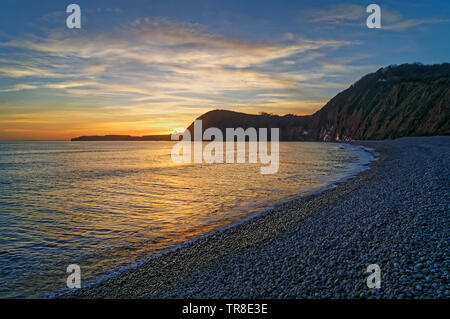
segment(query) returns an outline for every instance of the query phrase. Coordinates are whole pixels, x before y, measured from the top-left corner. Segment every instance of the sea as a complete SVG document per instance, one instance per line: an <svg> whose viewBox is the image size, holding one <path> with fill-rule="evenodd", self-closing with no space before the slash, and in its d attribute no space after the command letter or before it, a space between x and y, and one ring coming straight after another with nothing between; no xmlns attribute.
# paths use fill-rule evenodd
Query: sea
<svg viewBox="0 0 450 319"><path fill-rule="evenodd" d="M304 142L279 142L279 171L274 174L261 175L261 163L174 163L170 153L175 142L131 142L62 142L0 142L0 298L52 298L67 291L68 266L74 264L80 267L81 287L90 286L199 238L237 224L263 213L270 213L269 207L332 187L338 182L352 177L367 168L374 155L362 146L336 143Z"/></svg>

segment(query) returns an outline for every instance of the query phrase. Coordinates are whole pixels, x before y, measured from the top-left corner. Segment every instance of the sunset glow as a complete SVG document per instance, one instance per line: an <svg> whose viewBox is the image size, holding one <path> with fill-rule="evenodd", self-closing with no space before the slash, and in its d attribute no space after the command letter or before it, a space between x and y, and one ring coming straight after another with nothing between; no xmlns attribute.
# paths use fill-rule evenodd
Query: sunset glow
<svg viewBox="0 0 450 319"><path fill-rule="evenodd" d="M260 7L253 0L243 4L231 2L209 2L214 9L193 10L196 5L204 7L206 3L188 5L182 1L176 6L141 5L138 10L132 4L125 6L121 1L79 1L82 11L82 29L68 29L65 24L67 14L63 5L56 1L49 1L41 5L30 1L27 12L16 9L13 1L4 1L0 6L9 15L0 20L0 140L66 140L79 135L127 134L132 135L166 134L178 127L185 127L204 112L217 108L253 113L266 112L283 115L289 113L301 115L310 114L322 107L328 99L368 72L373 71L387 63L406 62L409 54L426 63L442 63L449 48L445 41L435 41L429 46L418 46L423 39L439 37L449 22L444 13L427 7L428 13L417 7L386 5L384 11L384 29L375 31L364 27L365 9L364 5L324 4L319 8L287 2L276 7L283 12L270 11L270 5ZM392 50L393 41L402 49ZM352 13L342 17L342 12Z"/></svg>

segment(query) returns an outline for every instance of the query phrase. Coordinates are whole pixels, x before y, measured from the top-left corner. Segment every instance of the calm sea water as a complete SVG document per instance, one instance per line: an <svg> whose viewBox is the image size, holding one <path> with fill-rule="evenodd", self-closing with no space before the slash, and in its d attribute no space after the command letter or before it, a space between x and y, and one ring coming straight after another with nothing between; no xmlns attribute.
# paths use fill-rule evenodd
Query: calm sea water
<svg viewBox="0 0 450 319"><path fill-rule="evenodd" d="M148 257L214 230L232 224L276 203L320 189L357 172L372 159L370 154L355 146L342 146L335 144L296 142L280 143L280 169L275 175L260 175L260 164L174 164L171 159L172 142L0 142L0 297L46 297L65 290L68 264L77 264L81 267L83 287L143 261Z"/></svg>

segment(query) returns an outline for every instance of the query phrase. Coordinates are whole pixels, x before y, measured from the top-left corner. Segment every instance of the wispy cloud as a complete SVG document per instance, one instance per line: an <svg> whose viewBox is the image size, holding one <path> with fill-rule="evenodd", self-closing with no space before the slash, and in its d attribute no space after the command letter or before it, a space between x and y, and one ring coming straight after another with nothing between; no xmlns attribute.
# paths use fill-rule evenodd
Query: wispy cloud
<svg viewBox="0 0 450 319"><path fill-rule="evenodd" d="M436 18L406 18L402 17L398 12L385 10L382 15L384 22L383 27L385 30L402 31L422 25L431 24L437 24L446 23L450 22L450 19Z"/></svg>
<svg viewBox="0 0 450 319"><path fill-rule="evenodd" d="M366 19L368 15L364 6L357 4L346 3L332 6L324 9L314 9L308 10L306 14L310 23L319 23L348 26L365 25ZM420 25L445 23L450 22L450 19L434 17L412 18L407 18L402 14L392 9L382 5L381 8L382 30L403 31Z"/></svg>
<svg viewBox="0 0 450 319"><path fill-rule="evenodd" d="M310 22L321 23L327 23L338 24L352 22L364 19L365 9L363 6L355 4L340 4L324 9L311 9L306 12Z"/></svg>
<svg viewBox="0 0 450 319"><path fill-rule="evenodd" d="M329 50L350 44L350 41L295 39L293 34L279 43L274 42L270 43L245 41L225 37L208 31L204 26L186 23L176 23L163 18L152 19L148 18L128 24L110 32L85 34L66 31L53 32L44 37L30 36L5 42L2 47L36 53L27 55L20 63L11 64L0 60L0 73L9 78L34 78L33 87L60 89L75 95L118 95L129 94L135 98L166 99L173 97L176 101L185 94L208 94L211 100L217 98L217 94L234 91L238 96L240 91L271 89L282 89L300 87L309 80L310 74L300 74L292 75L291 63L286 63L286 70L271 69L271 62L283 60L301 59L302 54L324 50Z"/></svg>
<svg viewBox="0 0 450 319"><path fill-rule="evenodd" d="M9 88L5 89L1 89L0 92L12 92L25 90L36 89L37 87L38 86L27 84L18 84L14 85Z"/></svg>

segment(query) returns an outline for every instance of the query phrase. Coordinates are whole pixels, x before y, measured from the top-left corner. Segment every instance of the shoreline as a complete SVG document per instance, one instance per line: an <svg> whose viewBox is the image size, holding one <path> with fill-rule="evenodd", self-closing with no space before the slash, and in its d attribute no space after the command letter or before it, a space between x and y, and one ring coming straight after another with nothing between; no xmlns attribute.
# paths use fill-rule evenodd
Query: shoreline
<svg viewBox="0 0 450 319"><path fill-rule="evenodd" d="M304 298L384 296L379 290L369 290L358 294L341 292L333 294L333 287L327 289L326 285L319 289L312 286L306 290L303 285L292 285L292 278L314 278L328 267L314 267L314 256L307 256L312 259L309 264L300 258L294 263L285 261L286 257L296 255L287 253L284 249L272 251L272 256L267 263L263 262L263 258L257 259L254 252L263 252L287 241L304 247L300 250L300 256L308 247L308 237L293 240L291 235L298 227L303 231L308 231L307 224L313 222L331 223L326 221L329 208L337 205L344 200L351 200L352 194L386 173L387 159L394 159L399 150L396 141L416 144L427 138L407 138L391 141L360 141L355 144L375 149L379 160L369 162L369 168L336 184L337 186L279 204L256 215L220 230L203 236L180 247L153 258L134 268L92 286L58 297L67 298L252 298ZM280 274L274 264L278 264L283 269L288 263L295 268L301 264L305 270L287 274ZM216 290L210 291L217 283L216 279L221 277L224 281ZM260 277L262 271L271 274L269 280ZM233 283L227 283L229 277L234 277ZM365 269L357 269L362 277ZM449 139L444 137L437 137L432 140ZM319 237L315 241L325 241ZM238 284L242 280L248 284ZM252 262L246 261L247 256ZM407 294L403 297L411 297Z"/></svg>

